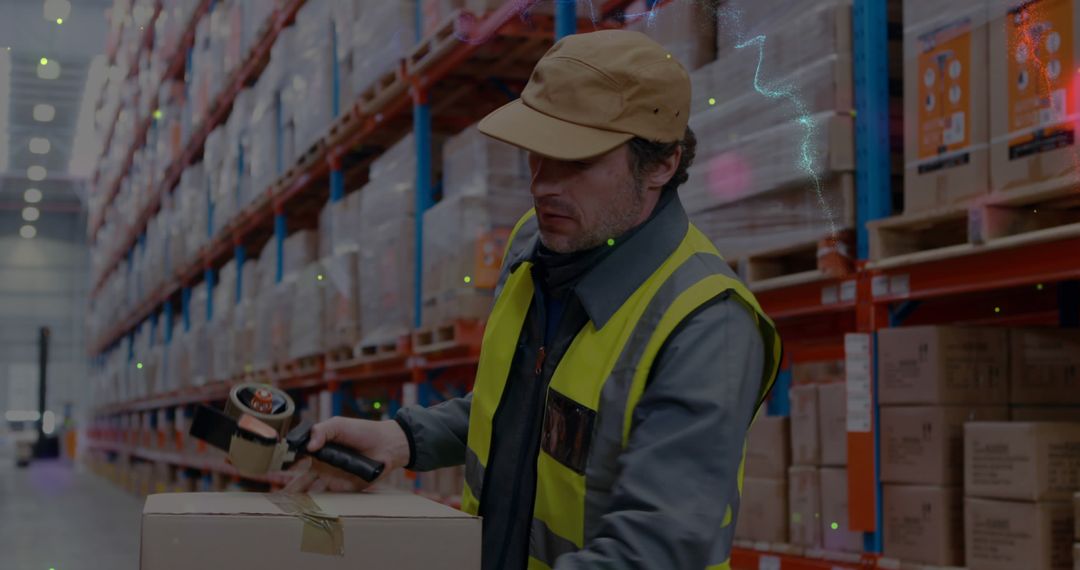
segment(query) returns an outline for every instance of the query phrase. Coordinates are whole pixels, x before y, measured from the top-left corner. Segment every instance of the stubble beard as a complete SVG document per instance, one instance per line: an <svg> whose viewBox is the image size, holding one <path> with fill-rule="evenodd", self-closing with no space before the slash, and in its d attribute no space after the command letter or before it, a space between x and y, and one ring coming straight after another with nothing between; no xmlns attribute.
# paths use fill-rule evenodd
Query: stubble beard
<svg viewBox="0 0 1080 570"><path fill-rule="evenodd" d="M565 254L588 250L597 247L611 239L621 235L632 229L640 218L645 202L645 193L643 181L632 179L631 185L625 192L624 199L615 201L610 207L602 211L596 222L575 235L568 235L547 236L541 229L540 234L541 243L550 250L560 254Z"/></svg>

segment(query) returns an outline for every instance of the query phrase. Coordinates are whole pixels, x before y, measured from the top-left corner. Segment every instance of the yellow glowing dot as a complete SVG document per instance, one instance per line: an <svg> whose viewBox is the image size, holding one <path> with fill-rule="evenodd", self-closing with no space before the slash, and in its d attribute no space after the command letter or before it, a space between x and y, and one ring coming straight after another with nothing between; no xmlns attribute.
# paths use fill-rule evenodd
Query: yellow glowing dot
<svg viewBox="0 0 1080 570"><path fill-rule="evenodd" d="M141 369L143 368L143 364L140 362L139 361L136 365L137 369Z"/></svg>
<svg viewBox="0 0 1080 570"><path fill-rule="evenodd" d="M40 58L40 65L44 65L43 66L48 64L48 59L44 57Z"/></svg>
<svg viewBox="0 0 1080 570"><path fill-rule="evenodd" d="M999 313L1001 312L1001 308L999 307L995 307L994 310L995 313Z"/></svg>
<svg viewBox="0 0 1080 570"><path fill-rule="evenodd" d="M374 409L379 410L377 409L381 409L382 406L380 402L375 402L373 405Z"/></svg>
<svg viewBox="0 0 1080 570"><path fill-rule="evenodd" d="M1036 289L1040 291L1044 289L1044 285L1040 283L1036 285Z"/></svg>
<svg viewBox="0 0 1080 570"><path fill-rule="evenodd" d="M607 245L609 246L613 246L615 244L615 240L611 238L610 237L607 241Z"/></svg>
<svg viewBox="0 0 1080 570"><path fill-rule="evenodd" d="M666 53L666 58L669 59L673 58L672 57L672 56L669 52L667 55Z"/></svg>
<svg viewBox="0 0 1080 570"><path fill-rule="evenodd" d="M316 278L317 278L318 281L320 281L324 280L324 276L321 274L317 274Z"/></svg>
<svg viewBox="0 0 1080 570"><path fill-rule="evenodd" d="M708 99L708 103L711 107L712 106L716 104L716 99L711 97Z"/></svg>
<svg viewBox="0 0 1080 570"><path fill-rule="evenodd" d="M468 275L464 277L464 283L468 284L471 283L471 276L468 276Z"/></svg>
<svg viewBox="0 0 1080 570"><path fill-rule="evenodd" d="M160 120L163 115L162 110L158 109L153 112L153 118L156 120Z"/></svg>
<svg viewBox="0 0 1080 570"><path fill-rule="evenodd" d="M839 525L835 522L834 522L830 524L832 530L837 530L839 527Z"/></svg>
<svg viewBox="0 0 1080 570"><path fill-rule="evenodd" d="M63 18L57 18L56 22L57 22L58 25L62 25L63 23Z"/></svg>

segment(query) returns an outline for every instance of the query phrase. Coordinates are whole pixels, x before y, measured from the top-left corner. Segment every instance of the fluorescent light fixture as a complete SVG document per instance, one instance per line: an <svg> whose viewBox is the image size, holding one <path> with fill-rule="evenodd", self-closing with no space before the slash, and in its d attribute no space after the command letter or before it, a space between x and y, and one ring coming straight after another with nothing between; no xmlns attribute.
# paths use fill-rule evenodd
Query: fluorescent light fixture
<svg viewBox="0 0 1080 570"><path fill-rule="evenodd" d="M49 140L43 137L32 137L29 142L29 150L35 154L47 154L51 148L51 144Z"/></svg>
<svg viewBox="0 0 1080 570"><path fill-rule="evenodd" d="M24 196L24 200L28 203L33 204L38 203L43 199L43 195L40 189L34 188L30 188L25 191Z"/></svg>
<svg viewBox="0 0 1080 570"><path fill-rule="evenodd" d="M45 179L47 175L47 171L44 167L35 165L28 168L27 171L27 176L29 180L37 182Z"/></svg>
<svg viewBox="0 0 1080 570"><path fill-rule="evenodd" d="M60 64L55 60L50 60L42 57L37 68L37 76L42 79L49 80L53 80L59 78L61 71Z"/></svg>
<svg viewBox="0 0 1080 570"><path fill-rule="evenodd" d="M32 222L37 221L40 217L40 210L37 208L32 206L28 206L22 209L22 216L24 220L28 222Z"/></svg>
<svg viewBox="0 0 1080 570"><path fill-rule="evenodd" d="M45 0L43 7L43 16L45 20L55 20L68 18L71 10L71 3L67 0Z"/></svg>
<svg viewBox="0 0 1080 570"><path fill-rule="evenodd" d="M96 94L101 93L108 76L107 58L100 54L93 58L88 69L86 82L84 86L74 138L72 144L68 172L73 177L91 177L103 142L104 131L104 123L113 117L109 116L102 120L98 117L97 123L102 126L100 133L95 127Z"/></svg>
<svg viewBox="0 0 1080 570"><path fill-rule="evenodd" d="M44 412L42 419L42 430L45 435L50 435L54 433L56 428L56 418L54 412L48 410Z"/></svg>
<svg viewBox="0 0 1080 570"><path fill-rule="evenodd" d="M39 420L40 416L39 411L20 410L9 410L5 412L5 419L10 422L34 422Z"/></svg>
<svg viewBox="0 0 1080 570"><path fill-rule="evenodd" d="M20 234L22 238L27 239L33 239L36 235L36 230L34 226L27 224L20 227Z"/></svg>
<svg viewBox="0 0 1080 570"><path fill-rule="evenodd" d="M43 122L51 122L55 117L55 107L51 105L42 103L34 105L33 110L33 117L36 121Z"/></svg>

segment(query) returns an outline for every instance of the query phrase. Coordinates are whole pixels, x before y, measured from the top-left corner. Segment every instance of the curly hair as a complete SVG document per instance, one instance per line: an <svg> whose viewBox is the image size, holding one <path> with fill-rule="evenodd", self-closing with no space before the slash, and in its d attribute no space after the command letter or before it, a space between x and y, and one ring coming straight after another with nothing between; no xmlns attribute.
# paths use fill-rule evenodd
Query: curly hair
<svg viewBox="0 0 1080 570"><path fill-rule="evenodd" d="M689 179L688 170L694 161L697 143L696 135L688 125L682 139L678 141L667 143L652 141L639 137L632 138L628 143L630 152L630 165L634 179L640 184L647 173L653 168L671 155L677 148L681 148L682 152L678 166L673 176L661 189L665 192L675 190Z"/></svg>

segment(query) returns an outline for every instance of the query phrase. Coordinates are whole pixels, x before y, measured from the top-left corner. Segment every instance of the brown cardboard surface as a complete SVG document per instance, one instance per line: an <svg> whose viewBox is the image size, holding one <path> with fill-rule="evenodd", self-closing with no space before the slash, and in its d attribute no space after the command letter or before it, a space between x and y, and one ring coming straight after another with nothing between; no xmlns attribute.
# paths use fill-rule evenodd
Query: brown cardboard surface
<svg viewBox="0 0 1080 570"><path fill-rule="evenodd" d="M147 499L143 514L140 563L141 570L209 568L258 568L262 570L358 568L362 567L409 568L480 568L480 519L409 493L376 491L359 494L328 494L312 496L323 512L339 517L344 539L344 556L304 553L300 548L303 524L299 518L285 513L262 493L195 493L152 495Z"/></svg>
<svg viewBox="0 0 1080 570"><path fill-rule="evenodd" d="M788 482L784 479L770 479L746 477L743 482L743 487L740 500L740 506L736 521L735 535L737 539L783 543L788 542Z"/></svg>
<svg viewBox="0 0 1080 570"><path fill-rule="evenodd" d="M791 368L793 385L801 385L818 383L837 382L842 382L846 380L844 364L844 360L834 360L792 364Z"/></svg>
<svg viewBox="0 0 1080 570"><path fill-rule="evenodd" d="M1006 404L1008 397L1008 337L1006 329L919 326L882 329L878 334L879 380L879 402L884 405L893 404Z"/></svg>
<svg viewBox="0 0 1080 570"><path fill-rule="evenodd" d="M881 478L882 482L934 485L959 485L963 483L963 422L968 421L1003 421L1008 419L1008 409L1004 406L882 406L880 410L881 426Z"/></svg>
<svg viewBox="0 0 1080 570"><path fill-rule="evenodd" d="M834 382L818 385L818 410L820 449L820 464L824 466L843 466L847 464L846 384Z"/></svg>
<svg viewBox="0 0 1080 570"><path fill-rule="evenodd" d="M1080 421L1080 405L1072 406L1010 406L1010 419L1013 421L1036 422L1061 422Z"/></svg>
<svg viewBox="0 0 1080 570"><path fill-rule="evenodd" d="M1080 41L1076 40L1080 10L1072 0L996 1L989 30L989 47L990 138L991 146L990 179L992 192L1007 192L1035 185L1063 188L1075 184L1077 141L1074 115L1077 85L1072 72L1080 59ZM1047 46L1024 58L1015 46L1026 37ZM1019 19L1004 10L1028 4L1027 19ZM1056 37L1053 52L1049 48L1050 36Z"/></svg>
<svg viewBox="0 0 1080 570"><path fill-rule="evenodd" d="M965 502L965 556L968 570L1068 570L1072 565L1070 534L1073 522L1072 506L1065 502L1025 502L1001 501L967 498Z"/></svg>
<svg viewBox="0 0 1080 570"><path fill-rule="evenodd" d="M1080 488L1080 423L992 422L970 422L964 425L965 494L970 497L1037 501L1044 500L1068 501L1076 489Z"/></svg>
<svg viewBox="0 0 1080 570"><path fill-rule="evenodd" d="M1047 404L1051 405L1080 404L1080 330L1049 328L1025 328L1010 330L1010 349L1011 365L1010 402L1014 404Z"/></svg>
<svg viewBox="0 0 1080 570"><path fill-rule="evenodd" d="M746 457L744 471L746 477L773 479L785 479L791 460L791 449L789 437L789 418L783 417L760 416L754 421L748 433Z"/></svg>
<svg viewBox="0 0 1080 570"><path fill-rule="evenodd" d="M909 10L922 12L905 21L904 46L904 131L905 151L904 210L907 214L960 203L987 192L989 187L988 38L985 20L986 4L981 1L953 1L946 7L935 1L932 10Z"/></svg>
<svg viewBox="0 0 1080 570"><path fill-rule="evenodd" d="M820 485L819 468L807 466L793 466L788 471L789 491L788 495L789 505L789 535L791 544L811 548L821 547L821 528L820 524L821 514Z"/></svg>
<svg viewBox="0 0 1080 570"><path fill-rule="evenodd" d="M818 414L818 394L817 385L791 387L789 394L791 414L790 418L792 457L792 463L796 465L818 465L820 458L819 425Z"/></svg>
<svg viewBox="0 0 1080 570"><path fill-rule="evenodd" d="M888 557L910 562L943 566L961 566L964 562L963 492L959 487L885 484L883 490L884 555Z"/></svg>
<svg viewBox="0 0 1080 570"><path fill-rule="evenodd" d="M1076 521L1074 538L1080 544L1080 492L1076 492L1078 493L1074 493L1073 499L1074 509L1074 517Z"/></svg>
<svg viewBox="0 0 1080 570"><path fill-rule="evenodd" d="M847 469L842 467L822 467L819 474L820 484L821 516L820 520L822 537L822 545L824 549L833 551L854 552L862 552L863 546L862 532L850 531L848 524L848 498Z"/></svg>
<svg viewBox="0 0 1080 570"><path fill-rule="evenodd" d="M1080 542L1073 544L1072 554L1073 560L1073 570L1080 570Z"/></svg>

